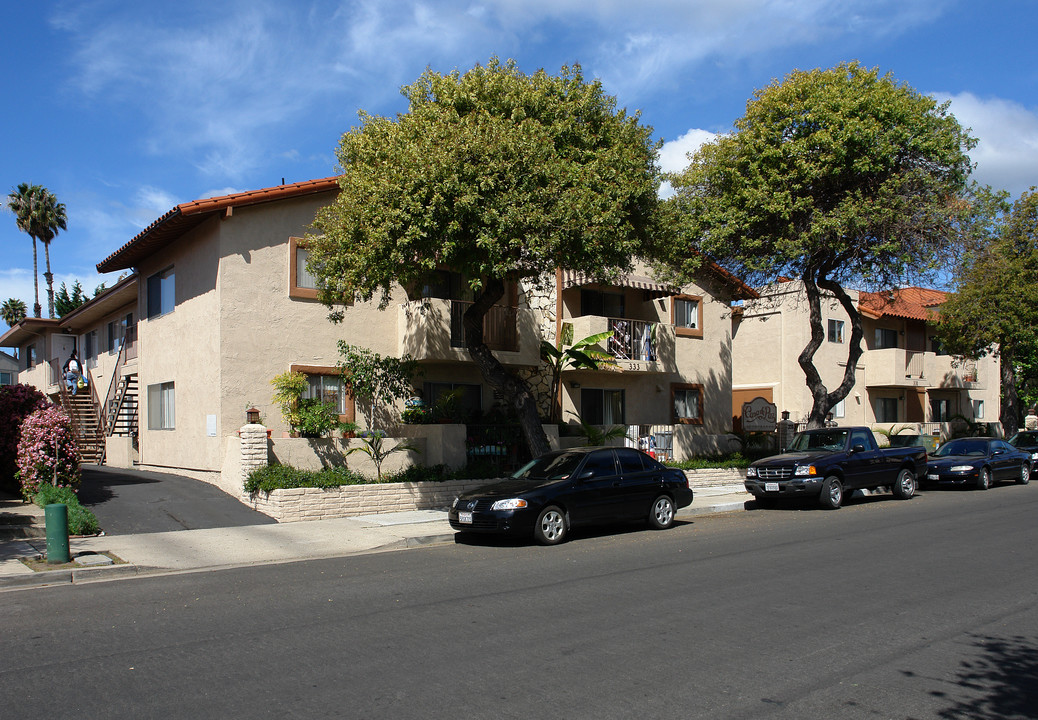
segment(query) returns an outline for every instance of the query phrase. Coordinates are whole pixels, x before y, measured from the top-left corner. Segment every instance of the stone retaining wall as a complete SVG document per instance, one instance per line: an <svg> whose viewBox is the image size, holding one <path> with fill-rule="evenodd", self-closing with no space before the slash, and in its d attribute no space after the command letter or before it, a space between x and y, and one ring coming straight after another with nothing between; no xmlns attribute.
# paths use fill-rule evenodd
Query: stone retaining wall
<svg viewBox="0 0 1038 720"><path fill-rule="evenodd" d="M484 484L486 480L462 481L407 483L388 483L344 486L329 489L317 488L277 489L268 494L259 491L253 496L243 495L242 502L282 523L426 509L447 509L457 494Z"/></svg>
<svg viewBox="0 0 1038 720"><path fill-rule="evenodd" d="M486 483L485 479L461 481L412 483L391 483L345 486L330 489L312 488L278 489L268 494L260 492L253 496L243 495L242 502L282 523L426 509L446 509L458 494ZM740 470L686 470L691 488L729 485L742 487L744 472Z"/></svg>

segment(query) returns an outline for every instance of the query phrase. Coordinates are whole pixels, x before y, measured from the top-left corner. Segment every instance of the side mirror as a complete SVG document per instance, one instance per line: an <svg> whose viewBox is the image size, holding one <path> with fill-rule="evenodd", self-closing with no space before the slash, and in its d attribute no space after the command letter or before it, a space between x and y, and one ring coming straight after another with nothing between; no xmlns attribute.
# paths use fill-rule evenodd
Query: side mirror
<svg viewBox="0 0 1038 720"><path fill-rule="evenodd" d="M865 451L864 445L860 444L856 444L852 446L851 451L853 453L861 453Z"/></svg>

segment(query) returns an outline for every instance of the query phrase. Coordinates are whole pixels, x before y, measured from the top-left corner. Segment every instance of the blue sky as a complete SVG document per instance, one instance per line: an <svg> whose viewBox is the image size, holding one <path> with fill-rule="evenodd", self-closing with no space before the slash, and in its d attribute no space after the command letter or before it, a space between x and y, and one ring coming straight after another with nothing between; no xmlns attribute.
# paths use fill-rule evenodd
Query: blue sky
<svg viewBox="0 0 1038 720"><path fill-rule="evenodd" d="M1034 41L1038 4L1033 0L647 0L349 1L184 0L177 2L101 0L7 3L0 9L4 148L0 184L6 197L21 181L45 185L67 206L68 229L51 243L55 287L79 278L89 295L102 279L93 266L176 204L204 197L334 175L337 138L357 122L357 110L389 115L407 109L398 89L430 67L438 71L465 70L494 56L516 59L526 73L578 62L627 108L637 110L665 143L660 158L665 170L681 170L686 152L714 133L729 131L755 90L791 72L858 60L951 104L952 113L981 141L971 155L977 166L974 178L1017 195L1038 181L1038 47ZM13 296L33 305L31 240L17 229L6 204L0 214L0 301ZM47 310L40 248L40 303Z"/></svg>

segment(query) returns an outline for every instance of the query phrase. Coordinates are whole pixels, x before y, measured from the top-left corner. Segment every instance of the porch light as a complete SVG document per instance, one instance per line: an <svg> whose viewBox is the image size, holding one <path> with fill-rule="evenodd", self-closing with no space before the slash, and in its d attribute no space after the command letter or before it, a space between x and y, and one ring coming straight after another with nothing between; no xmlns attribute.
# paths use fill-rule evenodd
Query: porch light
<svg viewBox="0 0 1038 720"><path fill-rule="evenodd" d="M250 424L258 424L260 417L260 412L257 408L253 407L246 410L247 416L247 422Z"/></svg>

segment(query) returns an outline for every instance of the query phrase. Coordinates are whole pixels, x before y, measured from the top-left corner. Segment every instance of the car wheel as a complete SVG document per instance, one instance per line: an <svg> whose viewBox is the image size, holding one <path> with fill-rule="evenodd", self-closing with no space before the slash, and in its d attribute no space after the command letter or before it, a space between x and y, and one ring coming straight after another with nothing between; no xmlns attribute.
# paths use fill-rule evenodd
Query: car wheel
<svg viewBox="0 0 1038 720"><path fill-rule="evenodd" d="M1028 484L1030 479L1030 473L1031 469L1029 463L1024 463L1023 462L1018 480L1018 484L1024 485Z"/></svg>
<svg viewBox="0 0 1038 720"><path fill-rule="evenodd" d="M839 478L835 476L829 476L824 480L820 497L820 502L823 507L827 509L838 509L841 505L843 497L843 489L842 484Z"/></svg>
<svg viewBox="0 0 1038 720"><path fill-rule="evenodd" d="M977 489L982 490L988 490L991 486L991 473L990 469L985 467L980 470L977 483Z"/></svg>
<svg viewBox="0 0 1038 720"><path fill-rule="evenodd" d="M539 515L534 530L535 539L539 543L545 545L554 545L563 541L567 532L566 519L561 509L554 506L548 506Z"/></svg>
<svg viewBox="0 0 1038 720"><path fill-rule="evenodd" d="M902 500L909 499L915 494L916 488L916 481L914 473L910 470L906 468L900 471L896 481L892 488L892 492L895 498Z"/></svg>
<svg viewBox="0 0 1038 720"><path fill-rule="evenodd" d="M672 499L665 495L661 495L654 500L649 517L649 523L652 528L661 530L669 528L673 524L675 517L675 511Z"/></svg>

